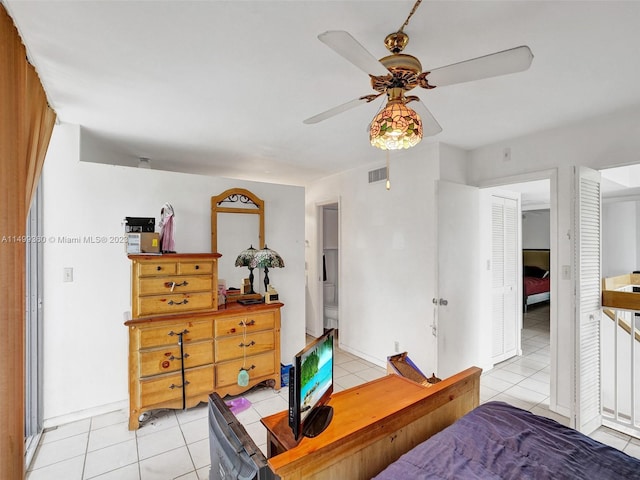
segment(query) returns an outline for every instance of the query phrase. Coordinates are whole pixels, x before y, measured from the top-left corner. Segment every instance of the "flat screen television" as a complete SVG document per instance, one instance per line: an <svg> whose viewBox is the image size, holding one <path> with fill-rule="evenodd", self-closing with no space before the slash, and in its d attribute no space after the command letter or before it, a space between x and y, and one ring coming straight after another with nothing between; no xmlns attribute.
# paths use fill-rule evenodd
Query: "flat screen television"
<svg viewBox="0 0 640 480"><path fill-rule="evenodd" d="M289 423L296 441L303 436L315 437L327 428L333 416L333 408L327 404L333 391L334 342L335 332L332 328L308 345L301 351L295 355L290 373L289 390Z"/></svg>
<svg viewBox="0 0 640 480"><path fill-rule="evenodd" d="M267 460L262 452L255 444L242 425L217 393L212 393L209 397L209 437L211 464L209 476L209 480L273 480L277 478L268 465Z"/></svg>

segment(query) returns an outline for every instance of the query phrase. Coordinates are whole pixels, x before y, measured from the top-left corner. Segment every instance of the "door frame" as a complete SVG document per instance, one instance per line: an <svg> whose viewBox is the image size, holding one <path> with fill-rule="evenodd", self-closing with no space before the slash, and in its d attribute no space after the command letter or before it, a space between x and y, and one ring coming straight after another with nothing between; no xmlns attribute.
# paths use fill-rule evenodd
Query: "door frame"
<svg viewBox="0 0 640 480"><path fill-rule="evenodd" d="M498 187L508 189L508 185L513 184L539 180L550 180L550 201L549 205L550 211L550 274L551 278L550 301L550 363L551 367L550 378L550 409L563 415L569 417L571 412L558 406L558 330L559 326L557 309L558 283L560 279L558 257L558 167L529 173L497 178L480 182L478 186L482 189Z"/></svg>
<svg viewBox="0 0 640 480"><path fill-rule="evenodd" d="M330 198L315 203L316 223L316 266L317 278L312 279L315 285L317 302L315 309L314 321L311 329L307 329L307 333L316 337L322 335L324 328L324 296L322 276L323 267L322 263L324 242L324 223L323 210L325 206L338 204L338 210L338 298L341 299L342 279L342 263L341 259L342 253L341 228L341 216L342 208L340 195L336 197ZM341 320L341 308L339 302L338 307L338 316Z"/></svg>
<svg viewBox="0 0 640 480"><path fill-rule="evenodd" d="M43 347L43 318L42 305L43 283L43 244L39 242L31 242L26 244L25 267L26 280L25 291L25 396L24 417L25 425L25 466L27 469L33 459L43 431ZM43 229L42 196L42 179L37 187L27 220L27 237L32 238L41 238Z"/></svg>

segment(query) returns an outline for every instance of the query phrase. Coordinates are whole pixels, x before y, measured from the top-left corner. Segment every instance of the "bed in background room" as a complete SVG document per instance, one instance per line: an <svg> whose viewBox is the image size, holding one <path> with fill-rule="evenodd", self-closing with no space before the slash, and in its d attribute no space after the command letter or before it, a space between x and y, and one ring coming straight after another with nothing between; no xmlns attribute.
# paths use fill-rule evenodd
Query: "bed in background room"
<svg viewBox="0 0 640 480"><path fill-rule="evenodd" d="M523 257L523 307L526 313L527 306L550 300L550 251L547 249L523 249L522 253Z"/></svg>

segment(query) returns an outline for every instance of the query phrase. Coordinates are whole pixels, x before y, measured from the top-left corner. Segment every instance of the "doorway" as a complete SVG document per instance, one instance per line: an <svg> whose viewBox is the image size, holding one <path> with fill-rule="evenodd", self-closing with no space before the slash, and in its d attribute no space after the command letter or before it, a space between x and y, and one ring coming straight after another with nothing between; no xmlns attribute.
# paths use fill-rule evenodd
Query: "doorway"
<svg viewBox="0 0 640 480"><path fill-rule="evenodd" d="M322 236L322 310L323 331L333 328L338 332L339 324L339 303L340 299L339 292L340 280L339 263L339 208L338 203L325 204L321 206Z"/></svg>
<svg viewBox="0 0 640 480"><path fill-rule="evenodd" d="M557 214L555 193L556 175L555 170L511 179L502 183L497 187L484 188L489 192L497 189L519 195L521 208L517 235L520 239L521 246L517 254L519 291L522 301L517 303L523 307L517 310L518 346L519 357L504 358L496 357L493 375L502 380L506 380L545 394L544 407L557 412L557 403L555 383L557 377L556 342L556 330L557 326L554 287L561 276L555 267L557 263L556 237ZM524 263L522 259L524 250L538 250L547 254L549 267L550 287L547 294L534 304L528 305L524 292ZM499 369L504 370L504 378L500 374Z"/></svg>

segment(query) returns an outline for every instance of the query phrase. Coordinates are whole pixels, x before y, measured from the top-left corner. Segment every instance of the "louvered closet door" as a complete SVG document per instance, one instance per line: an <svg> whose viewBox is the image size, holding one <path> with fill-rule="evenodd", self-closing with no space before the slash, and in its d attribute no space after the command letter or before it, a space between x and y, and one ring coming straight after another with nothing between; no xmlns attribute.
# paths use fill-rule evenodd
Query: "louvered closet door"
<svg viewBox="0 0 640 480"><path fill-rule="evenodd" d="M575 417L576 423L575 428L588 434L601 425L600 346L601 285L600 257L601 201L599 172L578 166L575 170L575 225L574 265L576 288L576 326L575 331L576 351L574 379Z"/></svg>
<svg viewBox="0 0 640 480"><path fill-rule="evenodd" d="M519 204L517 199L498 196L492 196L492 307L493 329L493 362L497 363L517 355L519 326L520 321L518 295L518 265L519 237L518 232Z"/></svg>

